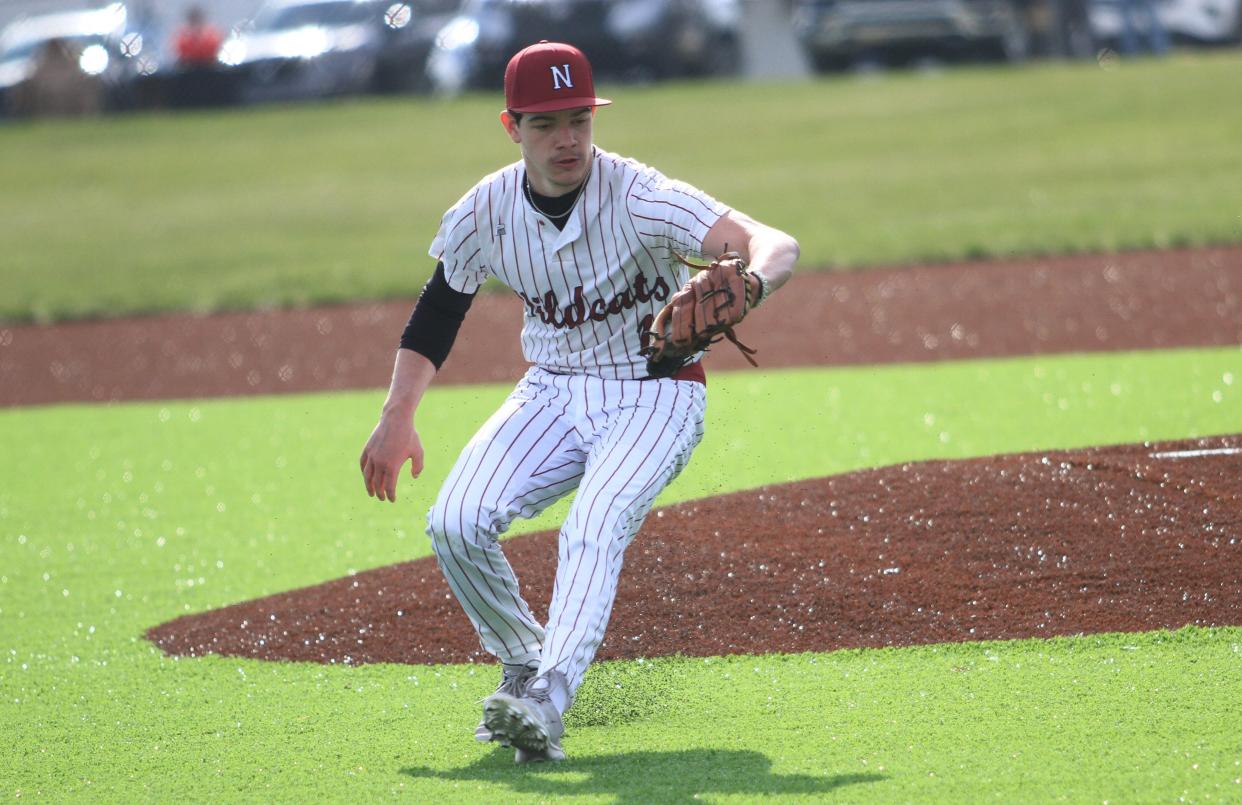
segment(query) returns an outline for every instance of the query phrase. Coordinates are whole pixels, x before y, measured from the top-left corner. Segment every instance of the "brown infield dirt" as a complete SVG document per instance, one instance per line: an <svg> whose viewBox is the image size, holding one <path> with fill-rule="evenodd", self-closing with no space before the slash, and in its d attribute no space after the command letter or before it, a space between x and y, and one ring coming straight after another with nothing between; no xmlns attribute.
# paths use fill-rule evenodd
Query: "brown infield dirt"
<svg viewBox="0 0 1242 805"><path fill-rule="evenodd" d="M620 591L600 658L810 651L1242 623L1242 434L1189 441L904 464L690 502L654 511L627 552ZM802 274L747 321L743 334L765 368L945 360L1029 354L1242 344L1242 246L878 269L856 273ZM404 302L313 310L92 322L57 326L0 326L0 405L206 396L386 386L393 346L412 304ZM216 654L325 663L490 662L430 557L179 619L148 630L148 638L172 655ZM479 298L438 383L513 380L525 369L517 345L521 305L505 295ZM555 531L507 539L504 548L536 613L546 611L555 569ZM726 347L708 356L708 373L745 366L741 356Z"/></svg>
<svg viewBox="0 0 1242 805"><path fill-rule="evenodd" d="M1242 440L1241 436L1170 444L1035 453L973 460L908 464L748 491L655 510L629 549L610 626L597 658L622 659L679 654L695 656L810 651L1209 625L1242 624ZM448 663L488 661L432 558L367 571L323 584L174 620L147 632L165 652L182 655L216 654L325 663ZM506 540L505 551L535 612L546 612L555 571L557 532L547 531ZM1193 458L1152 457L1168 451L1209 449L1233 452Z"/></svg>
<svg viewBox="0 0 1242 805"><path fill-rule="evenodd" d="M752 315L738 333L758 351L762 368L934 361L1030 354L1242 344L1242 245L1228 247L879 268L856 272L802 272ZM0 324L0 406L261 394L387 387L396 345L413 303L406 300L349 306L197 316L175 315L72 323L54 326ZM515 381L526 368L519 349L522 304L510 294L487 294L476 299L437 384ZM707 371L749 368L738 351L723 343L706 360Z"/></svg>

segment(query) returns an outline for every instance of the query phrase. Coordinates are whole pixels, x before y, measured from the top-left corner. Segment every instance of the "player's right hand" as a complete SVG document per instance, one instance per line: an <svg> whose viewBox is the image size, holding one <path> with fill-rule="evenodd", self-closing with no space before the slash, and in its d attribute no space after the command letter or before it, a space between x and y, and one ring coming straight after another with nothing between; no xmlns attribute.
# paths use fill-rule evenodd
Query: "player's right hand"
<svg viewBox="0 0 1242 805"><path fill-rule="evenodd" d="M407 460L411 461L410 472L415 479L421 474L424 464L424 451L410 416L392 416L382 416L370 437L360 457L360 466L368 494L382 501L395 502L397 482L402 467Z"/></svg>

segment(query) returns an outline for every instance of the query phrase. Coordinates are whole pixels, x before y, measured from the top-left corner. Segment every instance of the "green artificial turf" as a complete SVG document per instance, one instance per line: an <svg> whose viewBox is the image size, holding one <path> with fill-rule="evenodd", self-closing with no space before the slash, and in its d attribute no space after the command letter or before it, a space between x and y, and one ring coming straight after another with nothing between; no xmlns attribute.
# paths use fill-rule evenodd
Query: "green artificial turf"
<svg viewBox="0 0 1242 805"><path fill-rule="evenodd" d="M617 103L599 113L596 140L601 146L647 161L800 238L804 266L855 266L916 260L1228 242L1242 240L1237 188L1242 184L1242 110L1234 91L1242 53L1217 53L1132 62L1053 64L765 85L725 83L606 88ZM243 308L416 294L433 266L425 252L442 214L476 179L518 157L497 121L500 99L490 94L451 102L399 97L303 106L118 117L95 121L0 126L0 277L0 320L39 320L171 309Z"/></svg>
<svg viewBox="0 0 1242 805"><path fill-rule="evenodd" d="M687 801L695 792L719 801L772 796L880 801L1229 798L1242 795L1237 701L1242 700L1242 631L1237 628L793 656L607 664L592 668L572 720L571 763L551 769L514 771L508 755L470 741L479 699L494 685L492 668L395 666L333 667L214 658L168 659L141 638L144 629L170 618L430 553L420 518L456 451L508 390L498 386L432 389L419 412L429 469L390 506L366 498L354 463L382 402L379 392L1 411L0 531L0 794L109 800L365 801L404 790L420 801L537 800L565 792L590 801ZM707 438L662 502L902 461L1194 436L1241 431L1236 347L896 366L713 375ZM524 529L553 527L558 509Z"/></svg>
<svg viewBox="0 0 1242 805"><path fill-rule="evenodd" d="M221 659L168 660L139 650L112 661L47 662L24 670L6 666L6 690L30 729L0 738L7 755L6 794L26 798L170 801L371 801L403 793L420 802L535 802L575 794L585 802L800 801L1086 802L1235 801L1242 793L1242 742L1236 727L1242 711L1242 628L1162 632L799 655L604 663L592 670L569 722L568 763L552 767L514 768L511 751L473 743L477 703L496 684L491 668L412 666L319 667Z"/></svg>

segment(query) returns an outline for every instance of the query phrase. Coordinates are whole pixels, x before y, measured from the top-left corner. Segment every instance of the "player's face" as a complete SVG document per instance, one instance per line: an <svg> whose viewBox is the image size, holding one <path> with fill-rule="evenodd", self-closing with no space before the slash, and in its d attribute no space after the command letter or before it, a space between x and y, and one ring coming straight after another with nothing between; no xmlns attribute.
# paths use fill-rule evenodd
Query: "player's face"
<svg viewBox="0 0 1242 805"><path fill-rule="evenodd" d="M570 192L583 182L590 168L594 110L590 106L577 109L523 115L518 125L506 113L502 118L512 140L520 145L529 178L534 190L544 195L555 196Z"/></svg>

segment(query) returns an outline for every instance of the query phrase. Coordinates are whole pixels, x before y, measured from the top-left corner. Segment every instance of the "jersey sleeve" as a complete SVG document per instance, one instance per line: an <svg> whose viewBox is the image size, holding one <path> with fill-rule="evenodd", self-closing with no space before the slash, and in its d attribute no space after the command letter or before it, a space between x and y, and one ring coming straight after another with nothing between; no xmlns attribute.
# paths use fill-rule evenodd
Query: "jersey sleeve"
<svg viewBox="0 0 1242 805"><path fill-rule="evenodd" d="M636 183L628 202L637 232L652 245L674 251L684 256L702 257L702 244L709 230L730 208L706 193L682 181L671 179L648 167Z"/></svg>
<svg viewBox="0 0 1242 805"><path fill-rule="evenodd" d="M489 273L478 232L476 205L477 187L466 194L444 214L440 227L429 249L429 255L443 263L445 280L452 289L461 293L474 294L486 280Z"/></svg>

